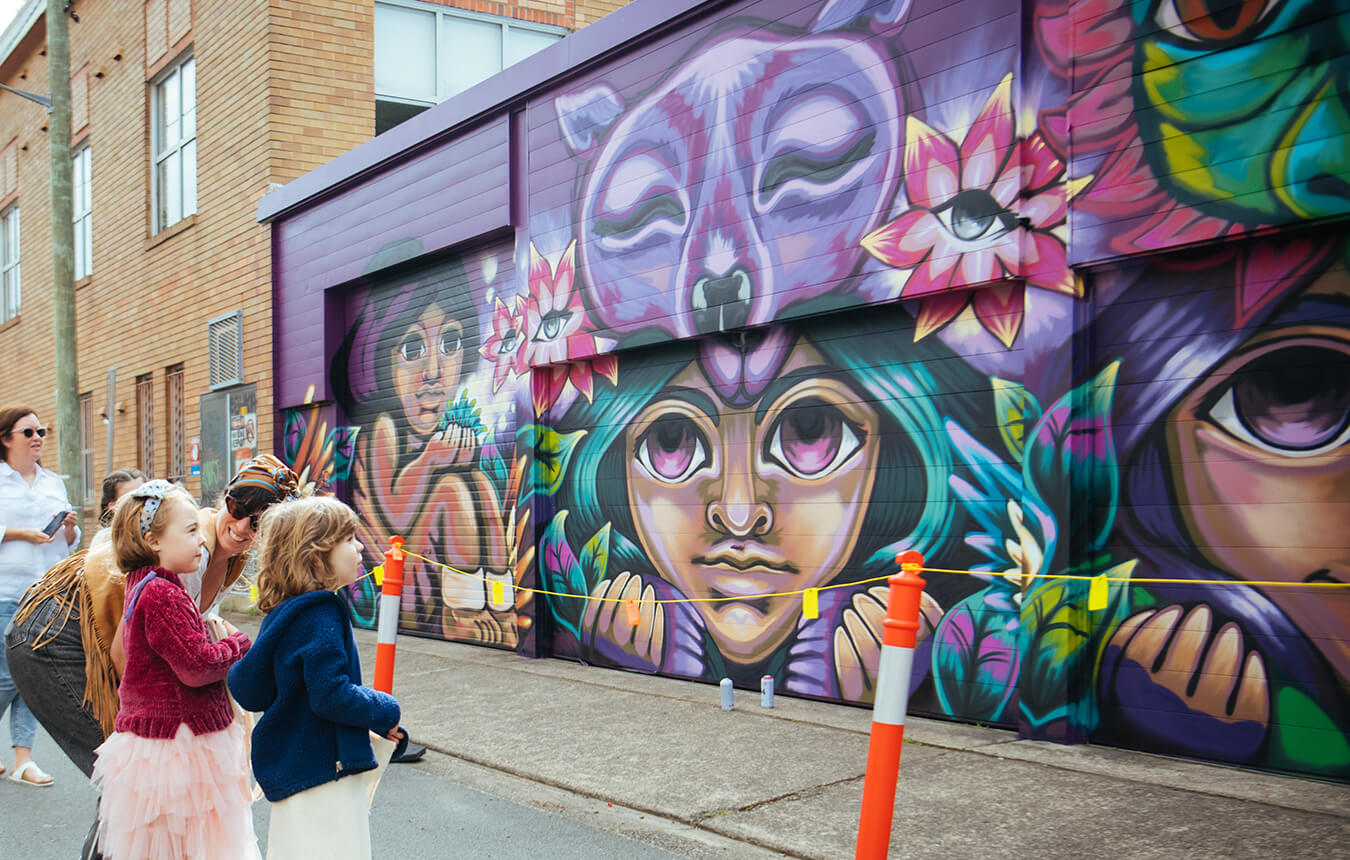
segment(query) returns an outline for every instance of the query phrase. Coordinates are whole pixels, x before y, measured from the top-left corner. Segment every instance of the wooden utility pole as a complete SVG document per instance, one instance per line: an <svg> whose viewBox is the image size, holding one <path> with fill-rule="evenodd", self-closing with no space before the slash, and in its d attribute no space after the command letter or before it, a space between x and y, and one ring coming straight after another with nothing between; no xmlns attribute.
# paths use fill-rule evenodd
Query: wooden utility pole
<svg viewBox="0 0 1350 860"><path fill-rule="evenodd" d="M65 474L68 497L79 517L84 500L84 483L78 393L79 382L76 331L73 258L74 250L72 167L70 144L71 130L70 56L68 30L68 0L47 0L46 21L51 107L49 120L52 280L56 390L56 439L61 472Z"/></svg>

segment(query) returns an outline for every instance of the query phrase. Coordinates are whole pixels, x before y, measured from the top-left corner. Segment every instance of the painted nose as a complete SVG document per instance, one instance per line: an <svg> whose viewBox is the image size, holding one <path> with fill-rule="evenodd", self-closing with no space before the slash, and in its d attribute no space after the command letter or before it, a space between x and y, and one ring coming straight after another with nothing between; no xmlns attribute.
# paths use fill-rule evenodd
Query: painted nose
<svg viewBox="0 0 1350 860"><path fill-rule="evenodd" d="M707 508L707 518L709 525L715 532L732 537L761 537L769 533L773 526L773 511L769 504L755 497L752 477L747 473L743 475L729 475L725 480L721 498L710 502Z"/></svg>
<svg viewBox="0 0 1350 860"><path fill-rule="evenodd" d="M691 311L695 329L700 333L708 333L744 327L749 320L753 295L753 285L749 275L744 269L735 269L724 277L704 277L696 281L690 295Z"/></svg>

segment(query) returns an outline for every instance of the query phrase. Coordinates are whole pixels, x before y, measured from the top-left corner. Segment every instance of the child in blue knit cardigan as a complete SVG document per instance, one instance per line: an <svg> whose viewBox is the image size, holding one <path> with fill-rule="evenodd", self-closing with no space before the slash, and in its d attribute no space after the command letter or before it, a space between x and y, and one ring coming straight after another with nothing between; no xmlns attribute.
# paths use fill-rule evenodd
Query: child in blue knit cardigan
<svg viewBox="0 0 1350 860"><path fill-rule="evenodd" d="M276 504L263 515L259 538L262 545L258 586L258 609L267 614L251 651L228 671L229 691L244 709L263 712L253 731L251 756L255 778L272 806L268 840L268 860L323 856L327 860L366 860L370 857L369 808L377 782L389 761L408 741L399 725L400 708L394 697L361 685L359 656L345 605L333 590L354 582L359 575L362 547L356 536L357 518L350 508L333 498L315 497Z"/></svg>

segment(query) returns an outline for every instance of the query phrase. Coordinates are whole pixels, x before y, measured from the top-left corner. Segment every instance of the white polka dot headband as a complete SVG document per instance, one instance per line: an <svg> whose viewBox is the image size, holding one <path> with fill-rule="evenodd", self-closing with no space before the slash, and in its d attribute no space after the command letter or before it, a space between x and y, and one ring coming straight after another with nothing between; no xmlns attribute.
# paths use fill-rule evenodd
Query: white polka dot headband
<svg viewBox="0 0 1350 860"><path fill-rule="evenodd" d="M131 492L131 498L144 499L144 505L139 517L139 527L143 538L147 535L164 498L171 491L176 489L178 485L163 479L155 479L144 484Z"/></svg>

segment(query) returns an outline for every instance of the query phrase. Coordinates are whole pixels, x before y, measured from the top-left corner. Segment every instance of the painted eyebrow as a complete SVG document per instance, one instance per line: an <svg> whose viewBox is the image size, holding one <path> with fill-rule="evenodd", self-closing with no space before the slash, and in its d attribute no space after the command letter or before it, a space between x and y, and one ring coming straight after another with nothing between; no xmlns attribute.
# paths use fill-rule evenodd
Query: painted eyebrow
<svg viewBox="0 0 1350 860"><path fill-rule="evenodd" d="M839 375L839 370L825 365L813 365L798 369L777 378L767 385L756 408L755 417L756 424L761 423L769 408L787 391L803 380L824 377L828 378Z"/></svg>
<svg viewBox="0 0 1350 860"><path fill-rule="evenodd" d="M653 402L658 402L664 400L677 400L687 403L706 415L712 422L714 426L720 426L720 414L716 404L710 396L699 390L681 386L664 388L653 398Z"/></svg>

